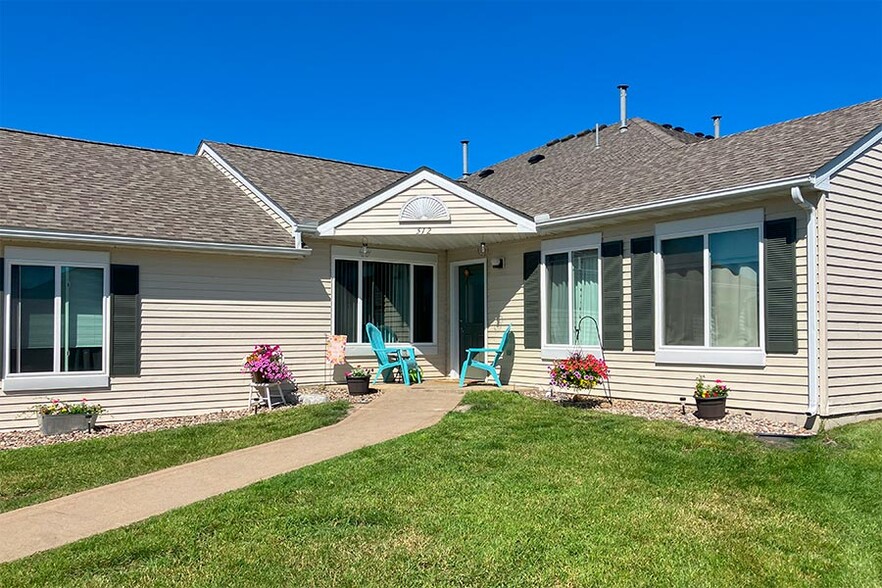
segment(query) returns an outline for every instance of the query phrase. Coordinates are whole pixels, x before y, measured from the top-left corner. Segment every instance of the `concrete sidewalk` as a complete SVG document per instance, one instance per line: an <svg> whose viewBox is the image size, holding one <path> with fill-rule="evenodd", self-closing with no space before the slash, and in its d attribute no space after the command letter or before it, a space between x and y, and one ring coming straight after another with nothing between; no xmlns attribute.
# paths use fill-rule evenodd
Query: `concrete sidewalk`
<svg viewBox="0 0 882 588"><path fill-rule="evenodd" d="M457 405L462 397L460 391L448 386L431 387L425 383L408 389L397 386L336 424L299 435L189 463L5 513L0 516L0 563L10 561L132 523L281 474L433 425Z"/></svg>

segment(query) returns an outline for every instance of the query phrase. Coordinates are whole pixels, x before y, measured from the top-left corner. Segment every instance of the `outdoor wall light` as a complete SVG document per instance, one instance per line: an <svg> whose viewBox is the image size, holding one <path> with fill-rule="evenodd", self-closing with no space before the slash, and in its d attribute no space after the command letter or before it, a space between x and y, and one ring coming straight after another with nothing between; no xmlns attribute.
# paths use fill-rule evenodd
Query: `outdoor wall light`
<svg viewBox="0 0 882 588"><path fill-rule="evenodd" d="M482 256L486 255L487 247L486 248L486 243L482 241L479 246L479 251Z"/></svg>
<svg viewBox="0 0 882 588"><path fill-rule="evenodd" d="M369 251L368 244L366 239L363 239L360 251L362 257L366 257L369 255Z"/></svg>

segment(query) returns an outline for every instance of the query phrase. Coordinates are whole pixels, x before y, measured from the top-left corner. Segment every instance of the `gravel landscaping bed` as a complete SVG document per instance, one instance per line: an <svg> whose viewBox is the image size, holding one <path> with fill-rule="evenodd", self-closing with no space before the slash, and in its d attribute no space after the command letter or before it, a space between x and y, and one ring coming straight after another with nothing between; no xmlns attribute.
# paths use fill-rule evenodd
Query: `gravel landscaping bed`
<svg viewBox="0 0 882 588"><path fill-rule="evenodd" d="M635 416L653 420L670 420L693 426L729 432L765 435L814 436L813 432L795 424L772 420L729 411L723 419L713 421L700 419L694 416L695 406L692 400L687 401L686 414L681 414L681 406L677 404L614 399L611 405L609 401L593 396L578 396L574 402L569 395L555 395L550 397L548 392L540 389L526 390L519 389L517 393L528 397L555 402L567 406L576 406L602 412Z"/></svg>
<svg viewBox="0 0 882 588"><path fill-rule="evenodd" d="M162 430L181 427L234 420L258 413L269 412L265 407L256 409L224 410L192 416L158 418L103 424L99 421L93 432L79 431L61 435L44 436L37 430L29 430L0 432L0 450L14 449L42 445L51 445L101 437L115 436ZM354 405L363 405L380 396L382 392L373 390L370 394L354 396L348 394L346 386L330 386L314 388L300 388L299 393L320 394L328 397L329 401L345 400ZM273 411L295 409L298 405L275 407Z"/></svg>

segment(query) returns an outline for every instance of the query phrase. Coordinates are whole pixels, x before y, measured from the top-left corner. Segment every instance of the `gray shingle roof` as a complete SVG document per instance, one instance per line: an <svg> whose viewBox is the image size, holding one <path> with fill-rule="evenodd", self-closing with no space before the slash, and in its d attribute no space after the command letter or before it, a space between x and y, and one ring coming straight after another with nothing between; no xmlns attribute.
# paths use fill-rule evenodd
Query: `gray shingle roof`
<svg viewBox="0 0 882 588"><path fill-rule="evenodd" d="M374 193L405 176L404 172L314 157L216 142L205 142L265 195L271 198L291 215L298 223L306 221L319 221Z"/></svg>
<svg viewBox="0 0 882 588"><path fill-rule="evenodd" d="M62 138L18 131L0 130L0 226L106 235L192 241L293 247L293 238L203 157Z"/></svg>
<svg viewBox="0 0 882 588"><path fill-rule="evenodd" d="M631 119L628 131L621 134L616 124L600 132L601 148L596 150L594 133L539 148L493 165L494 173L484 178L475 173L464 181L469 187L530 214L547 213L554 217L603 211L812 173L870 132L882 122L881 99L711 140L698 139L692 135L671 130L641 119ZM538 153L546 158L531 166L527 159Z"/></svg>

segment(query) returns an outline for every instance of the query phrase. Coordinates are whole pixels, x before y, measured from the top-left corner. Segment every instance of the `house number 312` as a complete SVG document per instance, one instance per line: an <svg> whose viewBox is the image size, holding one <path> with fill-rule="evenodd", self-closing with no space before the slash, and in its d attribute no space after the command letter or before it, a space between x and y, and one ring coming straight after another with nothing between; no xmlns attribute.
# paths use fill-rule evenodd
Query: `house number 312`
<svg viewBox="0 0 882 588"><path fill-rule="evenodd" d="M419 227L415 230L417 234L430 234L432 229L430 228L432 227Z"/></svg>

